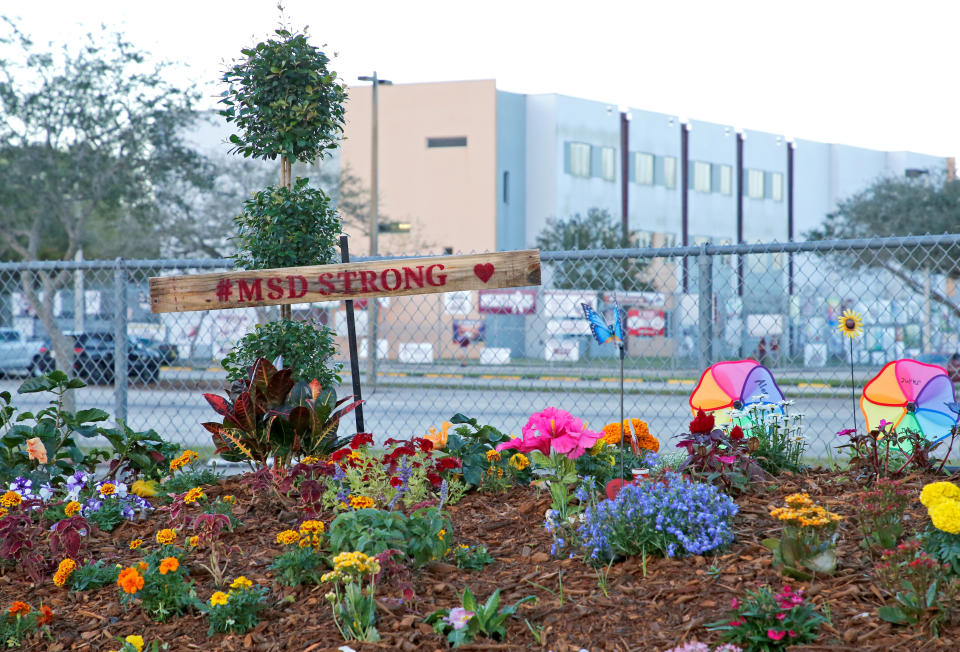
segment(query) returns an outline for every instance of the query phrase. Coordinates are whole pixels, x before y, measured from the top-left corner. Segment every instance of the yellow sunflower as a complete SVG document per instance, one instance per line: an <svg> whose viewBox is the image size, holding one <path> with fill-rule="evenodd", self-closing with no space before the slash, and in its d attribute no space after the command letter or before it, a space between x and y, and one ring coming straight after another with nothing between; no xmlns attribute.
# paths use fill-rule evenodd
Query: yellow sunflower
<svg viewBox="0 0 960 652"><path fill-rule="evenodd" d="M862 329L863 321L860 314L851 310L845 310L843 313L838 325L838 328L842 335L852 339L854 339L862 334Z"/></svg>

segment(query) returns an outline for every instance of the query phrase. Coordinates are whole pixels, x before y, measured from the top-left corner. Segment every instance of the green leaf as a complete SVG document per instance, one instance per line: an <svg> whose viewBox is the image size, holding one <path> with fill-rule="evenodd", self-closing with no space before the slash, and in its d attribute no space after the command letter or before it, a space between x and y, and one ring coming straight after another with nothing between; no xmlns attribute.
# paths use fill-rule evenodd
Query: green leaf
<svg viewBox="0 0 960 652"><path fill-rule="evenodd" d="M36 393L51 390L57 385L47 376L41 376L28 379L21 384L17 391L20 394Z"/></svg>
<svg viewBox="0 0 960 652"><path fill-rule="evenodd" d="M885 605L878 608L877 611L878 616L883 620L896 624L903 625L915 622L915 619L910 618L904 611L899 608Z"/></svg>
<svg viewBox="0 0 960 652"><path fill-rule="evenodd" d="M462 598L462 602L463 608L469 611L477 612L477 605L476 600L473 594L468 587L465 587Z"/></svg>
<svg viewBox="0 0 960 652"><path fill-rule="evenodd" d="M78 423L97 422L104 421L110 418L110 414L105 411L97 408L89 408L78 411L75 415L75 419Z"/></svg>

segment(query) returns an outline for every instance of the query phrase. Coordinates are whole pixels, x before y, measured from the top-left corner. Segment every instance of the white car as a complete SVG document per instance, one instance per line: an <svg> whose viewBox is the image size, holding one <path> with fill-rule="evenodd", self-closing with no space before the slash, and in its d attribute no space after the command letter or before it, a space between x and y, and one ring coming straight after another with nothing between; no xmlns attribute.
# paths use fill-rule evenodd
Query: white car
<svg viewBox="0 0 960 652"><path fill-rule="evenodd" d="M33 375L37 375L41 372L38 366L43 342L38 339L29 339L17 330L10 328L0 328L0 373L23 372Z"/></svg>

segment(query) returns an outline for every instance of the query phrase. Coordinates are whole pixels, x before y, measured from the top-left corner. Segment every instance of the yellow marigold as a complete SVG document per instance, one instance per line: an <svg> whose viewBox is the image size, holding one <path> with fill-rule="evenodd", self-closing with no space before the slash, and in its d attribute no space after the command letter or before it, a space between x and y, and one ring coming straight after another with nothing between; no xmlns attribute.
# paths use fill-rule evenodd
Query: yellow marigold
<svg viewBox="0 0 960 652"><path fill-rule="evenodd" d="M195 503L199 499L204 497L204 494L201 488L195 487L190 489L184 497L184 502L189 504Z"/></svg>
<svg viewBox="0 0 960 652"><path fill-rule="evenodd" d="M232 495L227 495L222 497L222 502L230 504L235 504L236 502L236 498Z"/></svg>
<svg viewBox="0 0 960 652"><path fill-rule="evenodd" d="M374 507L375 504L372 498L365 496L350 496L349 499L351 508L356 510Z"/></svg>
<svg viewBox="0 0 960 652"><path fill-rule="evenodd" d="M199 536L197 535L193 535L188 538L188 544L192 547L197 547L199 544Z"/></svg>
<svg viewBox="0 0 960 652"><path fill-rule="evenodd" d="M512 456L509 461L510 466L519 471L526 469L530 464L529 459L525 455L521 453L517 453Z"/></svg>
<svg viewBox="0 0 960 652"><path fill-rule="evenodd" d="M129 594L133 594L143 588L144 584L144 579L134 567L128 567L121 571L118 577L117 583L123 591Z"/></svg>
<svg viewBox="0 0 960 652"><path fill-rule="evenodd" d="M175 557L167 557L162 560L159 567L159 572L162 576L170 572L175 572L179 567L179 560Z"/></svg>
<svg viewBox="0 0 960 652"><path fill-rule="evenodd" d="M130 541L129 546L129 550L134 550L140 547L143 543L143 539L141 538L137 538L135 539Z"/></svg>
<svg viewBox="0 0 960 652"><path fill-rule="evenodd" d="M244 576L239 576L231 583L230 587L233 589L250 589L253 585L252 581L251 581Z"/></svg>
<svg viewBox="0 0 960 652"><path fill-rule="evenodd" d="M283 545L289 545L298 542L300 538L300 535L296 531L292 530L285 530L279 533L278 533L276 538L277 542Z"/></svg>
<svg viewBox="0 0 960 652"><path fill-rule="evenodd" d="M0 518L3 518L7 516L9 512L8 509L0 507Z"/></svg>
<svg viewBox="0 0 960 652"><path fill-rule="evenodd" d="M22 497L17 491L9 490L0 497L0 505L7 508L14 507L20 504L22 500Z"/></svg>
<svg viewBox="0 0 960 652"><path fill-rule="evenodd" d="M935 528L948 533L955 534L960 533L960 502L952 500L940 500L932 505L927 511Z"/></svg>
<svg viewBox="0 0 960 652"><path fill-rule="evenodd" d="M486 457L489 462L496 462L501 461L502 457L500 452L494 449L486 451Z"/></svg>
<svg viewBox="0 0 960 652"><path fill-rule="evenodd" d="M99 492L104 496L108 496L113 495L116 491L116 486L112 483L105 483L99 487Z"/></svg>
<svg viewBox="0 0 960 652"><path fill-rule="evenodd" d="M960 489L952 482L941 481L930 483L924 486L921 492L920 501L925 507L930 508L935 504L943 500L960 500Z"/></svg>
<svg viewBox="0 0 960 652"><path fill-rule="evenodd" d="M225 605L229 602L229 595L221 591L218 591L213 593L210 599L210 603L212 606Z"/></svg>
<svg viewBox="0 0 960 652"><path fill-rule="evenodd" d="M309 455L301 459L301 464L313 465L318 463L322 460L316 456Z"/></svg>
<svg viewBox="0 0 960 652"><path fill-rule="evenodd" d="M318 520L306 520L299 527L300 533L322 533L326 530L323 522Z"/></svg>
<svg viewBox="0 0 960 652"><path fill-rule="evenodd" d="M143 652L144 640L142 636L136 635L129 635L123 640L135 648L137 652Z"/></svg>
<svg viewBox="0 0 960 652"><path fill-rule="evenodd" d="M82 507L81 503L77 501L71 501L65 506L64 512L67 517L71 517L77 514L81 511Z"/></svg>
<svg viewBox="0 0 960 652"><path fill-rule="evenodd" d="M169 544L175 541L177 536L175 530L170 528L165 528L157 532L156 537L156 541L162 545Z"/></svg>

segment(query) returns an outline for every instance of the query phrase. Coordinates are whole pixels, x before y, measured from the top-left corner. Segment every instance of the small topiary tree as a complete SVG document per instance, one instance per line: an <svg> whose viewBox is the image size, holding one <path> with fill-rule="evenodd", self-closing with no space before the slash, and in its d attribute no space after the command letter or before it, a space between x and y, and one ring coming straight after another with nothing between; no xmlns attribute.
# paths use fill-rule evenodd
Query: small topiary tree
<svg viewBox="0 0 960 652"><path fill-rule="evenodd" d="M307 178L292 180L292 161L312 162L336 147L343 128L346 89L328 67L329 57L308 42L306 34L277 29L274 37L240 52L245 56L226 71L221 79L229 85L219 102L226 107L219 112L240 131L230 136L231 152L254 158L274 160L281 158L281 185L268 187L245 202L242 213L233 219L238 229L235 263L238 269L260 269L337 263L337 238L342 229L340 218L324 191L309 186ZM282 305L280 319L244 336L222 363L232 380L243 373L244 368L260 357L272 360L281 355L297 380L319 380L325 385L341 382L338 373L342 365L331 363L336 350L330 329L292 320L290 305Z"/></svg>

